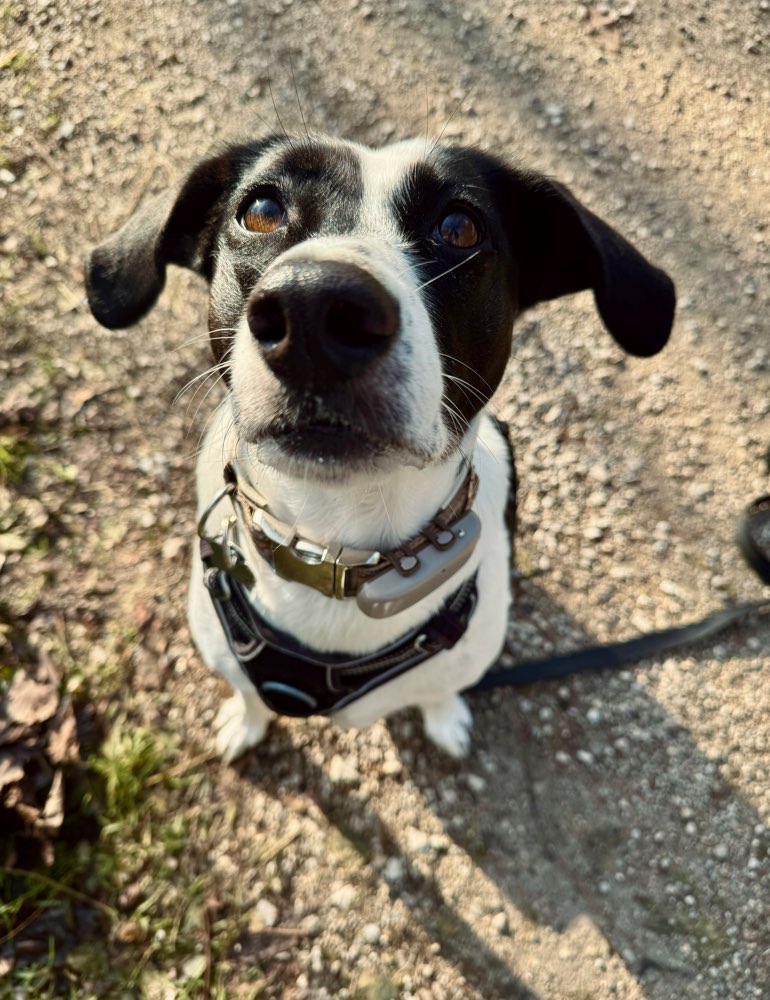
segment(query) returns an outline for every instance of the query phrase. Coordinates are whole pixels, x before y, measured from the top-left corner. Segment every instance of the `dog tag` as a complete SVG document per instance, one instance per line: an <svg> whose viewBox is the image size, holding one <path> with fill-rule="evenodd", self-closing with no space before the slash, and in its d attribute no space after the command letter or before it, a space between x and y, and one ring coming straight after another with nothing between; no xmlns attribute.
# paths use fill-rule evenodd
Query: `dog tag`
<svg viewBox="0 0 770 1000"><path fill-rule="evenodd" d="M357 602L364 614L374 618L386 618L410 607L435 590L455 573L467 562L476 546L481 532L481 523L475 511L469 511L450 528L454 536L454 542L441 550L429 544L417 554L418 567L407 576L403 576L394 568L363 584L357 595Z"/></svg>

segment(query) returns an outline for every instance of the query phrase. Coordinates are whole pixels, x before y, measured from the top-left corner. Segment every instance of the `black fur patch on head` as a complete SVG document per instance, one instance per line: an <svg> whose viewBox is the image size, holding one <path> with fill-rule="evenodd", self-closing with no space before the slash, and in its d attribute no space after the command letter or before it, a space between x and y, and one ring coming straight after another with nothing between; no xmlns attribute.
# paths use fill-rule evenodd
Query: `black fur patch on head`
<svg viewBox="0 0 770 1000"><path fill-rule="evenodd" d="M360 214L363 186L360 161L350 148L317 140L283 139L275 142L267 152L243 171L237 186L229 195L226 208L229 217L222 218L218 233L215 270L213 275L209 322L212 330L235 327L242 313L245 300L269 265L279 256L298 243L315 236L345 234L353 228ZM253 234L242 227L240 219L253 200L262 194L277 199L287 214L285 224L270 234ZM227 346L221 341L213 341L214 354L220 359Z"/></svg>
<svg viewBox="0 0 770 1000"><path fill-rule="evenodd" d="M591 288L603 323L624 351L644 357L661 351L670 334L675 308L674 285L665 273L648 262L628 241L574 198L566 188L539 175L516 170L495 157L474 149L439 145L429 153L425 162L414 167L397 190L393 204L405 237L412 243L426 303L433 320L444 371L446 408L454 414L448 422L466 423L486 402L497 387L510 352L512 326L516 315L536 303ZM460 250L441 239L441 219L454 210L471 215L481 233L477 244Z"/></svg>
<svg viewBox="0 0 770 1000"><path fill-rule="evenodd" d="M512 329L517 309L516 273L507 226L499 208L498 176L506 170L497 160L474 150L437 147L426 161L414 167L395 193L394 206L401 230L412 246L424 299L433 323L445 379L444 397L449 415L449 426L461 434L468 422L491 397L502 376L510 352ZM481 235L478 245L463 250L443 242L439 230L442 219L455 210L471 215Z"/></svg>

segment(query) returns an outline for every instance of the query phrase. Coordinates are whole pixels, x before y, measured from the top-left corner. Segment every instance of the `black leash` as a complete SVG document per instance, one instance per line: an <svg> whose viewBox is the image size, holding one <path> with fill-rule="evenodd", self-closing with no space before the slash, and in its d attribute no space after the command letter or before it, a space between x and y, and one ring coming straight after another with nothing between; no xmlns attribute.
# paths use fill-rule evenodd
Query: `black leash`
<svg viewBox="0 0 770 1000"><path fill-rule="evenodd" d="M654 632L625 641L598 645L572 652L532 661L525 661L518 665L490 672L471 688L467 689L467 693L496 689L502 687L521 687L540 681L561 678L572 674L617 668L714 635L758 610L770 610L770 597L760 600L748 602L711 614L704 619L687 625ZM770 494L753 502L748 508L737 535L737 542L745 559L765 584L770 585Z"/></svg>

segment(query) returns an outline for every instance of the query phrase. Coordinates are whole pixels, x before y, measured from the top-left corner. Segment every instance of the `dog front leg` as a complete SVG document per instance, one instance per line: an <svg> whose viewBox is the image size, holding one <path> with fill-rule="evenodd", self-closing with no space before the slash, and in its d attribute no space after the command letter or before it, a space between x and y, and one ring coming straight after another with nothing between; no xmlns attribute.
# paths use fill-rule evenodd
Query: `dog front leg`
<svg viewBox="0 0 770 1000"><path fill-rule="evenodd" d="M441 749L453 757L460 758L467 756L469 750L473 720L470 710L462 697L456 694L438 701L419 705L423 718L426 735Z"/></svg>
<svg viewBox="0 0 770 1000"><path fill-rule="evenodd" d="M228 681L235 690L233 695L223 703L215 719L216 747L226 764L231 762L263 739L273 714L264 704L232 653L204 582L200 560L195 558L193 562L189 600L189 625L193 640L204 662Z"/></svg>

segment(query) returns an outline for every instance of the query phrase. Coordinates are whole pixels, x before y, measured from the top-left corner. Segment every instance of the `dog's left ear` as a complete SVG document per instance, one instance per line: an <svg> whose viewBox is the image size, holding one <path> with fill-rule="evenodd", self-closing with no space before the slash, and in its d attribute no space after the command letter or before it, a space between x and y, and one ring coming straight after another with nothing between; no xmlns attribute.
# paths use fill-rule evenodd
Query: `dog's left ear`
<svg viewBox="0 0 770 1000"><path fill-rule="evenodd" d="M659 352L668 340L673 321L676 301L674 284L666 273L654 266L616 231L586 208L562 185L536 175L520 174L516 177L512 225L516 256L519 267L519 308L523 310L536 303L589 288L593 290L597 307L605 326L622 348L633 355L645 357Z"/></svg>
<svg viewBox="0 0 770 1000"><path fill-rule="evenodd" d="M243 147L228 147L220 153L197 164L178 187L154 196L142 205L116 233L92 252L86 266L86 285L89 303L95 318L103 325L112 329L127 327L141 319L154 305L164 286L167 264L173 264L191 269L210 280L212 270L214 235L217 229L217 209L230 190L242 167L243 158L254 151Z"/></svg>

